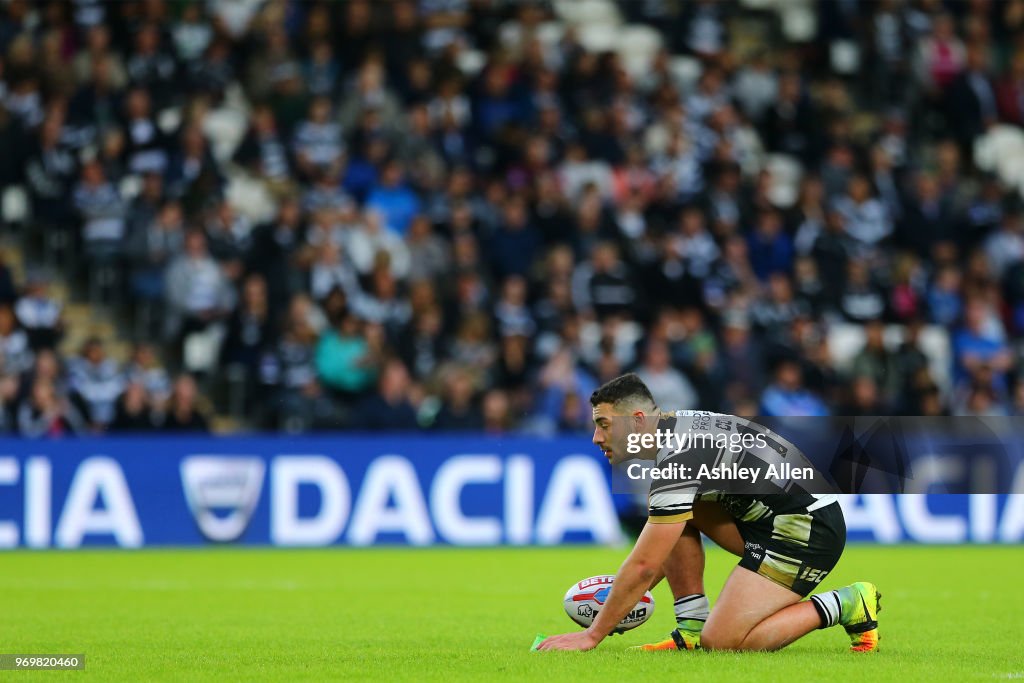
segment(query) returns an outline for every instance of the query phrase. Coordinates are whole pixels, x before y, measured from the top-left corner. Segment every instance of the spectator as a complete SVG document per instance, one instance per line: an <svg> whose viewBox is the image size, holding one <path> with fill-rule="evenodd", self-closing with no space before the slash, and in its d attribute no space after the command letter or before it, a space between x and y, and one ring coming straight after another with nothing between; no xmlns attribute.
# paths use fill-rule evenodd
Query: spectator
<svg viewBox="0 0 1024 683"><path fill-rule="evenodd" d="M37 134L30 143L25 164L24 174L31 203L33 217L45 230L66 231L73 215L73 206L66 200L76 169L74 151L62 140L63 116L55 112L45 118Z"/></svg>
<svg viewBox="0 0 1024 683"><path fill-rule="evenodd" d="M305 232L301 208L294 198L286 198L279 206L277 215L270 222L253 227L246 265L249 271L262 273L266 279L271 310L275 312L281 311L292 294L301 288L300 280L302 273L297 263Z"/></svg>
<svg viewBox="0 0 1024 683"><path fill-rule="evenodd" d="M321 337L316 347L315 360L317 375L325 386L337 392L342 396L352 398L360 395L372 385L377 375L378 350L371 346L371 337L364 333L362 322L351 314L345 314L336 324Z"/></svg>
<svg viewBox="0 0 1024 683"><path fill-rule="evenodd" d="M646 64L637 52L596 54L570 25L554 44L540 38L561 26L558 11L467 0L323 3L189 3L171 14L160 2L111 9L99 2L49 3L34 23L21 0L0 12L0 187L25 186L30 209L8 236L31 269L24 294L0 268L0 306L12 303L16 325L0 307L0 425L14 430L36 383L69 392L55 348L63 332L62 305L79 293L72 281L47 290L31 268L39 255L73 273L105 260L98 282L109 281L124 257L133 306L111 312L115 326L149 336L154 319L168 328L124 373L129 387L119 398L128 425L164 410L170 382L157 357L205 374L204 383L219 387L231 358L259 377L247 425L296 431L359 426L351 411L378 385L377 366L397 354L416 384L411 393L420 421L492 429L577 430L588 422L588 388L637 364L637 340L668 347L668 369L686 376L700 408L756 413L759 400L780 411L1001 414L1021 373L1012 350L1024 329L1024 265L1012 164L990 153L993 121L1018 122L1020 8L950 7L952 14L886 1L859 15L845 5L823 4L802 52L778 35L752 55L735 41L776 11L667 2L618 3L624 14L661 32L663 48ZM854 374L839 376L828 341L837 322L862 328L873 341L858 356ZM874 339L881 324L905 328L907 343L885 363ZM763 379L787 358L801 358L796 380L786 368L766 390ZM851 69L837 40L861 46L861 67ZM944 336L954 350L949 368L923 350L941 347ZM17 190L5 194L4 215L19 218ZM385 364L379 384L400 384ZM60 417L44 423L69 428L75 419ZM76 383L84 364L69 362ZM468 377L448 380L450 367Z"/></svg>
<svg viewBox="0 0 1024 683"><path fill-rule="evenodd" d="M793 72L785 72L779 76L778 95L775 104L768 109L761 122L760 129L769 151L789 154L800 159L807 165L817 159L819 142L814 133L821 129L813 123L818 115L813 104L804 91L800 75Z"/></svg>
<svg viewBox="0 0 1024 683"><path fill-rule="evenodd" d="M164 431L184 433L205 433L209 431L209 426L206 419L197 407L198 395L198 388L194 378L188 374L182 374L175 379L169 400L163 413L160 417L160 429Z"/></svg>
<svg viewBox="0 0 1024 683"><path fill-rule="evenodd" d="M783 360L776 369L774 382L762 393L760 410L762 414L773 417L802 416L817 417L829 415L828 409L822 400L803 386L802 372L798 363L792 360Z"/></svg>
<svg viewBox="0 0 1024 683"><path fill-rule="evenodd" d="M143 24L135 35L133 50L126 63L126 69L130 83L136 86L140 86L159 96L157 104L161 108L171 103L171 94L175 92L178 78L177 66L173 57L161 44L161 32L155 24Z"/></svg>
<svg viewBox="0 0 1024 683"><path fill-rule="evenodd" d="M82 169L80 181L74 191L74 204L81 221L81 234L87 255L91 260L109 262L119 255L126 230L126 207L119 192L110 179L106 178L102 167L98 161L94 160L85 163Z"/></svg>
<svg viewBox="0 0 1024 683"><path fill-rule="evenodd" d="M125 86L128 78L123 61L119 55L111 49L111 31L105 24L97 24L90 27L85 33L85 47L76 54L71 63L71 68L76 81L80 84L88 83L92 79L95 72L95 65L98 61L106 60L107 64L105 68L109 70L109 82L113 88L119 90Z"/></svg>
<svg viewBox="0 0 1024 683"><path fill-rule="evenodd" d="M127 93L125 104L125 119L124 128L127 133L127 144L126 149L127 167L130 172L138 174L149 173L163 173L167 166L168 160L167 147L169 143L156 121L151 110L150 96L147 90L140 88L134 88Z"/></svg>
<svg viewBox="0 0 1024 683"><path fill-rule="evenodd" d="M140 343L135 346L132 353L131 359L124 373L129 384L139 384L144 388L148 402L155 408L162 408L171 393L171 380L166 370L160 362L153 345L146 343Z"/></svg>
<svg viewBox="0 0 1024 683"><path fill-rule="evenodd" d="M264 179L272 189L280 193L287 191L291 184L291 163L287 144L280 131L273 109L268 104L260 104L254 107L250 126L235 155L235 159L253 173Z"/></svg>
<svg viewBox="0 0 1024 683"><path fill-rule="evenodd" d="M213 27L203 19L201 6L193 4L182 6L181 15L170 31L175 53L179 60L186 63L193 62L199 58L206 49L213 38Z"/></svg>
<svg viewBox="0 0 1024 683"><path fill-rule="evenodd" d="M510 276L503 284L501 294L494 307L494 315L498 325L498 332L501 337L517 336L532 337L537 326L527 305L527 282L522 276Z"/></svg>
<svg viewBox="0 0 1024 683"><path fill-rule="evenodd" d="M723 385L723 398L730 403L735 404L743 400L748 400L757 396L764 384L762 354L762 345L751 333L751 327L745 315L735 313L726 316L723 322L722 345L719 351Z"/></svg>
<svg viewBox="0 0 1024 683"><path fill-rule="evenodd" d="M794 257L794 250L791 238L784 232L781 215L777 211L768 209L761 212L753 231L748 239L749 247L749 258L754 272L760 280L765 281L774 273L787 272L791 269Z"/></svg>
<svg viewBox="0 0 1024 683"><path fill-rule="evenodd" d="M996 278L1002 278L1011 265L1024 260L1024 223L1020 212L1017 208L1013 209L1004 213L998 229L985 240L984 247L988 261Z"/></svg>
<svg viewBox="0 0 1024 683"><path fill-rule="evenodd" d="M354 88L349 88L346 96L342 99L338 115L338 119L345 131L354 129L358 120L368 111L372 111L379 121L383 129L393 131L401 117L401 108L398 99L388 86L386 80L386 72L381 62L377 58L354 61L342 58L343 63L354 66L360 64L355 80Z"/></svg>
<svg viewBox="0 0 1024 683"><path fill-rule="evenodd" d="M475 393L471 373L458 367L449 370L444 381L444 402L436 417L433 425L436 430L445 432L464 431L475 431L481 429L483 425L483 416L474 399Z"/></svg>
<svg viewBox="0 0 1024 683"><path fill-rule="evenodd" d="M865 325L866 340L864 346L853 359L850 373L854 381L863 378L869 379L872 385L870 391L879 406L892 406L900 389L899 383L901 378L896 365L896 360L886 347L884 340L884 326L880 320L872 320ZM867 387L861 387L859 390L869 394Z"/></svg>
<svg viewBox="0 0 1024 683"><path fill-rule="evenodd" d="M207 330L208 326L220 319L233 307L233 296L227 279L218 264L209 254L205 235L198 231L191 231L185 236L184 252L170 263L165 274L165 288L169 315L168 320L169 331L183 341L186 335Z"/></svg>
<svg viewBox="0 0 1024 683"><path fill-rule="evenodd" d="M139 383L133 382L128 384L117 401L114 416L107 429L110 433L145 433L153 430L154 426L150 409L148 396L145 387Z"/></svg>
<svg viewBox="0 0 1024 683"><path fill-rule="evenodd" d="M1013 363L1011 353L1004 340L1000 323L992 324L993 320L991 312L983 301L975 298L968 301L965 306L964 325L953 335L954 379L961 384L973 380L977 383L985 382L997 391L1007 391L1007 373Z"/></svg>
<svg viewBox="0 0 1024 683"><path fill-rule="evenodd" d="M222 349L222 360L227 366L234 365L241 366L248 377L255 377L263 351L274 343L273 321L270 314L266 282L261 275L254 273L245 278L239 305L228 319L226 335Z"/></svg>
<svg viewBox="0 0 1024 683"><path fill-rule="evenodd" d="M19 374L29 370L33 363L33 353L29 343L29 339L25 331L17 327L17 321L13 311L9 305L0 305L0 357L2 357L4 374Z"/></svg>
<svg viewBox="0 0 1024 683"><path fill-rule="evenodd" d="M676 406L680 409L695 409L698 404L698 396L688 377L670 365L670 357L667 345L661 341L651 341L647 347L642 364L638 367L636 372L650 389L658 405Z"/></svg>
<svg viewBox="0 0 1024 683"><path fill-rule="evenodd" d="M418 381L423 381L431 377L440 366L445 357L444 342L442 335L443 323L441 311L435 305L414 316L410 327L401 333L398 343L398 349L401 357L412 372L413 377Z"/></svg>
<svg viewBox="0 0 1024 683"><path fill-rule="evenodd" d="M184 250L184 220L181 205L173 200L162 205L153 220L142 226L132 235L127 247L132 270L131 285L133 293L137 300L151 304L162 302L165 296L165 275L169 263L176 259Z"/></svg>
<svg viewBox="0 0 1024 683"><path fill-rule="evenodd" d="M180 133L180 145L170 157L165 175L165 183L169 196L181 200L188 211L195 211L212 198L219 197L225 184L223 173L208 147L207 141L201 129L196 125L189 125Z"/></svg>
<svg viewBox="0 0 1024 683"><path fill-rule="evenodd" d="M35 351L54 348L64 335L63 305L49 294L50 279L41 272L29 272L26 282L24 295L16 302L14 310L19 324L27 333L30 347Z"/></svg>
<svg viewBox="0 0 1024 683"><path fill-rule="evenodd" d="M975 138L982 134L998 120L998 101L994 82L989 69L987 50L990 46L975 43L966 47L964 69L950 84L948 94L948 114L952 128L957 133L961 147L967 150Z"/></svg>
<svg viewBox="0 0 1024 683"><path fill-rule="evenodd" d="M379 184L371 190L366 202L366 207L380 214L387 229L403 236L407 233L411 222L420 209L419 197L405 184L405 169L399 161L394 160L387 163L383 170Z"/></svg>
<svg viewBox="0 0 1024 683"><path fill-rule="evenodd" d="M362 221L351 227L342 238L352 263L361 275L367 275L381 262L380 258L386 258L388 266L395 277L405 278L411 266L409 250L399 235L384 225L381 215L373 211L368 211L362 216Z"/></svg>
<svg viewBox="0 0 1024 683"><path fill-rule="evenodd" d="M37 380L31 387L29 397L18 410L18 432L23 436L29 438L56 438L83 434L87 428L86 423L79 412L65 397L58 395L52 383L45 380Z"/></svg>
<svg viewBox="0 0 1024 683"><path fill-rule="evenodd" d="M594 248L590 262L579 264L572 276L573 301L577 310L591 310L600 318L612 314L627 311L637 303L637 293L627 266L620 259L616 249L611 243L601 243Z"/></svg>
<svg viewBox="0 0 1024 683"><path fill-rule="evenodd" d="M872 280L870 272L863 262L859 260L850 260L847 266L846 273L846 290L841 296L839 303L840 310L847 319L854 322L861 323L876 320L886 313L886 302L881 290Z"/></svg>
<svg viewBox="0 0 1024 683"><path fill-rule="evenodd" d="M409 398L410 391L413 387L407 370L402 362L393 358L383 364L378 381L377 393L370 396L360 404L358 423L362 429L373 431L399 432L414 430L417 426L416 412Z"/></svg>
<svg viewBox="0 0 1024 683"><path fill-rule="evenodd" d="M125 388L125 378L116 361L107 357L102 341L97 338L89 338L83 346L80 356L69 363L70 390L72 398L84 408L82 412L87 418L92 430L103 431L114 418L117 400Z"/></svg>
<svg viewBox="0 0 1024 683"><path fill-rule="evenodd" d="M916 178L916 191L912 200L907 202L906 213L897 227L896 242L901 246L913 251L923 258L930 258L935 245L940 242L952 239L955 235L956 226L951 197L943 196L937 179L929 174L921 173Z"/></svg>
<svg viewBox="0 0 1024 683"><path fill-rule="evenodd" d="M484 432L492 436L500 436L508 432L512 424L512 417L510 413L510 403L508 395L500 389L492 389L483 396L482 403L482 428Z"/></svg>
<svg viewBox="0 0 1024 683"><path fill-rule="evenodd" d="M450 266L450 260L447 245L441 237L436 234L428 218L421 214L413 218L406 240L406 244L409 254L409 279L413 281L422 280L435 280L448 270Z"/></svg>
<svg viewBox="0 0 1024 683"><path fill-rule="evenodd" d="M893 229L891 218L883 203L871 195L871 183L866 177L858 175L853 177L849 182L846 195L836 201L835 208L842 215L847 234L862 247L875 247L892 233Z"/></svg>
<svg viewBox="0 0 1024 683"><path fill-rule="evenodd" d="M918 42L915 68L918 80L924 89L928 97L934 99L949 86L961 71L965 62L965 49L963 43L955 33L955 25L951 16L947 14L939 14L933 18L931 33Z"/></svg>
<svg viewBox="0 0 1024 683"><path fill-rule="evenodd" d="M314 178L326 172L335 174L340 170L345 150L342 135L342 130L339 124L331 120L331 102L326 96L318 96L313 99L309 107L307 118L299 124L294 135L293 148L296 168L308 178Z"/></svg>

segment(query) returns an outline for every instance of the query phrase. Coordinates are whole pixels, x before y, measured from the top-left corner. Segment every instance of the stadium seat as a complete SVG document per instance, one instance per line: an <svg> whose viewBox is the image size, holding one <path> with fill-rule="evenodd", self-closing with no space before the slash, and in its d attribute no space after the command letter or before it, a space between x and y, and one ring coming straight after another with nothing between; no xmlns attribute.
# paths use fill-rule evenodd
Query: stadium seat
<svg viewBox="0 0 1024 683"><path fill-rule="evenodd" d="M458 54L456 60L459 68L465 76L471 78L478 74L485 64L487 59L485 54L482 51L469 49L461 49Z"/></svg>
<svg viewBox="0 0 1024 683"><path fill-rule="evenodd" d="M920 332L920 347L928 357L930 374L942 392L948 391L952 385L951 369L952 365L952 352L947 331L939 325L927 325ZM841 372L849 371L854 358L863 348L865 341L865 331L863 326L852 323L840 322L829 325L827 333L829 353L836 369ZM903 338L903 327L899 325L887 325L884 334L885 346L891 350L895 350Z"/></svg>
<svg viewBox="0 0 1024 683"><path fill-rule="evenodd" d="M656 53L661 49L663 41L659 32L651 27L640 24L632 24L623 28L618 35L618 51L622 59L624 66L631 76L636 77L643 75L650 65Z"/></svg>
<svg viewBox="0 0 1024 683"><path fill-rule="evenodd" d="M769 192L769 198L776 207L783 208L788 208L794 205L798 197L799 187L803 174L803 168L800 162L794 157L783 154L769 154L766 160L766 167L770 174L771 180Z"/></svg>
<svg viewBox="0 0 1024 683"><path fill-rule="evenodd" d="M581 44L589 51L596 52L600 52L614 50L617 45L619 32L619 28L610 24L586 24L579 27L578 32Z"/></svg>
<svg viewBox="0 0 1024 683"><path fill-rule="evenodd" d="M181 107L170 107L159 112L157 116L157 123L163 133L169 135L174 133L180 126L182 119Z"/></svg>
<svg viewBox="0 0 1024 683"><path fill-rule="evenodd" d="M255 223L263 222L271 219L276 211L276 205L271 196L261 182L248 176L244 173L236 171L230 174L226 195L229 202L239 213L246 216Z"/></svg>
<svg viewBox="0 0 1024 683"><path fill-rule="evenodd" d="M121 197L124 201L129 202L136 197L141 191L143 182L141 177L137 175L131 174L122 178L119 184L119 190Z"/></svg>
<svg viewBox="0 0 1024 683"><path fill-rule="evenodd" d="M861 64L861 58L860 47L855 41L849 40L836 40L831 43L830 48L830 62L833 70L837 73L849 76L856 74L860 70Z"/></svg>
<svg viewBox="0 0 1024 683"><path fill-rule="evenodd" d="M536 30L536 36L546 47L550 47L556 44L562 39L565 34L565 25L557 22L549 21L539 25Z"/></svg>
<svg viewBox="0 0 1024 683"><path fill-rule="evenodd" d="M997 160L996 167L996 171L1000 179L1005 185L1014 186L1020 185L1024 180L1024 156L1020 156L1022 150L1018 149L1015 154L1002 154Z"/></svg>
<svg viewBox="0 0 1024 683"><path fill-rule="evenodd" d="M974 162L981 170L996 173L1004 183L1015 185L1019 184L1022 178L1022 172L1018 162L1024 155L1024 131L1014 126L1008 125L995 125L987 133L975 140L974 147Z"/></svg>
<svg viewBox="0 0 1024 683"><path fill-rule="evenodd" d="M4 189L0 203L0 216L5 224L21 224L27 221L30 216L30 204L28 195L25 189L22 185L9 185Z"/></svg>
<svg viewBox="0 0 1024 683"><path fill-rule="evenodd" d="M217 160L223 162L231 158L244 136L247 128L247 118L243 112L227 108L219 108L208 112L202 123L203 130L211 144L211 151Z"/></svg>
<svg viewBox="0 0 1024 683"><path fill-rule="evenodd" d="M687 56L676 56L671 58L670 65L670 69L678 84L684 91L690 90L696 83L702 72L702 65L697 59Z"/></svg>
<svg viewBox="0 0 1024 683"><path fill-rule="evenodd" d="M782 32L787 40L798 43L808 42L813 39L817 31L817 20L813 8L800 0L792 0L781 7L779 16L780 16Z"/></svg>
<svg viewBox="0 0 1024 683"><path fill-rule="evenodd" d="M579 25L598 24L618 25L623 21L618 9L612 0L556 0L554 7L555 11L561 19L571 24Z"/></svg>

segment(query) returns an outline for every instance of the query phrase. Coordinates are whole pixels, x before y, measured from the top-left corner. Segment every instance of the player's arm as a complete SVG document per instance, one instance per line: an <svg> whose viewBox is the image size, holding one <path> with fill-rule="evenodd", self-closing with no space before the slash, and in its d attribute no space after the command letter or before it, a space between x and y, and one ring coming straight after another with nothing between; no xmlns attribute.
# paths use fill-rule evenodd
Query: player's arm
<svg viewBox="0 0 1024 683"><path fill-rule="evenodd" d="M653 523L649 521L642 531L632 551L620 568L616 576L608 601L588 629L599 641L606 637L635 606L662 571L662 567L681 535L686 523L682 521L671 523Z"/></svg>
<svg viewBox="0 0 1024 683"><path fill-rule="evenodd" d="M607 602L591 626L585 631L549 637L539 645L538 650L560 649L577 650L591 649L601 642L634 607L648 589L678 540L685 526L685 520L666 523L647 523L630 554L624 562L617 573Z"/></svg>

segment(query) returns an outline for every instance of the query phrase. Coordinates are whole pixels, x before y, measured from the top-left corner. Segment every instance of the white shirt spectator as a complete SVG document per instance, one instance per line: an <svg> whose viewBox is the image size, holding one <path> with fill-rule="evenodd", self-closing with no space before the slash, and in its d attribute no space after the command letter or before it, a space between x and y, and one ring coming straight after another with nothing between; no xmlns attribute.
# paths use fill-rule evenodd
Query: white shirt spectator
<svg viewBox="0 0 1024 683"><path fill-rule="evenodd" d="M169 303L180 313L191 314L198 314L206 311L230 308L230 288L217 262L208 256L194 259L184 254L171 263L167 272L167 295Z"/></svg>
<svg viewBox="0 0 1024 683"><path fill-rule="evenodd" d="M586 159L582 161L566 161L560 166L559 173L560 181L566 198L571 202L578 200L584 188L590 184L595 184L602 198L606 200L611 200L613 193L613 174L610 165L603 161Z"/></svg>
<svg viewBox="0 0 1024 683"><path fill-rule="evenodd" d="M293 144L296 153L303 155L312 163L319 166L330 166L340 159L345 149L340 125L332 122L318 123L311 121L304 121L298 127L295 133Z"/></svg>
<svg viewBox="0 0 1024 683"><path fill-rule="evenodd" d="M57 300L40 296L25 296L18 300L15 306L15 315L22 326L29 329L51 329L57 326L61 318L62 306Z"/></svg>
<svg viewBox="0 0 1024 683"><path fill-rule="evenodd" d="M382 226L379 217L368 214L366 224L345 232L345 250L358 272L365 275L371 272L378 252L385 251L389 254L391 271L397 279L403 279L407 276L410 266L408 248L402 239L394 232Z"/></svg>
<svg viewBox="0 0 1024 683"><path fill-rule="evenodd" d="M3 371L8 374L19 374L28 370L32 367L34 356L29 346L28 337L24 330L14 329L5 337L0 335L0 351L3 357Z"/></svg>
<svg viewBox="0 0 1024 683"><path fill-rule="evenodd" d="M1024 237L1018 231L1004 228L992 234L985 242L984 249L995 278L1001 279L1007 268L1014 263L1024 259Z"/></svg>
<svg viewBox="0 0 1024 683"><path fill-rule="evenodd" d="M698 396L690 381L679 371L671 367L656 371L645 366L638 369L637 373L650 390L658 405L673 409L692 409L697 406Z"/></svg>
<svg viewBox="0 0 1024 683"><path fill-rule="evenodd" d="M889 214L883 202L873 197L859 203L855 202L852 198L843 196L835 201L835 209L843 216L847 233L856 240L867 246L874 246L892 233L893 227Z"/></svg>
<svg viewBox="0 0 1024 683"><path fill-rule="evenodd" d="M119 240L124 236L126 207L117 189L112 183L105 182L100 185L91 187L85 184L79 184L74 193L73 202L83 219L83 236L86 242Z"/></svg>
<svg viewBox="0 0 1024 683"><path fill-rule="evenodd" d="M98 424L109 424L115 416L117 399L125 389L125 378L115 360L105 359L95 364L83 358L73 358L69 364L70 388L80 396L87 406L91 421Z"/></svg>

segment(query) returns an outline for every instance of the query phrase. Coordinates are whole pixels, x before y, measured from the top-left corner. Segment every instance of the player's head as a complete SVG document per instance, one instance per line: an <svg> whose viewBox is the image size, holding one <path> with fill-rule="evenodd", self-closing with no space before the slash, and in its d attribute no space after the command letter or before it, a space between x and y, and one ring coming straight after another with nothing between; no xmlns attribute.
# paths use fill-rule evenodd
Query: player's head
<svg viewBox="0 0 1024 683"><path fill-rule="evenodd" d="M649 389L636 373L629 373L611 380L594 391L590 398L595 426L592 442L601 448L610 462L616 464L626 459L627 434L648 431L651 416L657 418L658 408Z"/></svg>

